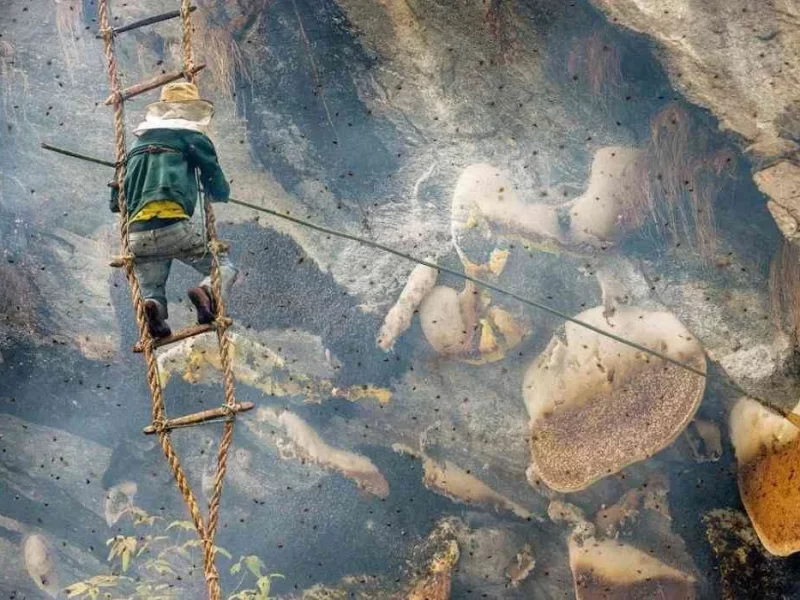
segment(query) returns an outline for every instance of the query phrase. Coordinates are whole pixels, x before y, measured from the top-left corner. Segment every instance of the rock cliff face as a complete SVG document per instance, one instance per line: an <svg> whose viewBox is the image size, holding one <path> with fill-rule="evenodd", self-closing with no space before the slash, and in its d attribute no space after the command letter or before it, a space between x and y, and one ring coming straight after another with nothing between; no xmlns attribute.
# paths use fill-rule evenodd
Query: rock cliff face
<svg viewBox="0 0 800 600"><path fill-rule="evenodd" d="M650 36L659 44L658 55L664 63L673 84L695 102L712 110L724 127L732 130L750 142L770 148L796 141L799 135L800 100L797 96L800 36L797 26L800 16L800 8L794 0L777 0L773 2L704 2L700 0L594 0L595 4L608 13L612 21Z"/></svg>
<svg viewBox="0 0 800 600"><path fill-rule="evenodd" d="M792 486L780 459L796 451L790 424L758 404L760 397L787 411L796 405L800 322L797 6L788 0L723 2L694 0L578 0L200 0L193 16L202 94L216 103L213 139L235 197L346 231L509 290L513 296L234 205L218 207L219 228L242 272L231 298L238 398L258 404L237 430L222 508L220 567L226 592L264 587L280 598L600 597L606 589L650 597L655 583L674 597L790 597L798 593L795 561L768 556L797 551L797 524L760 497L765 472L778 490ZM119 237L107 204L108 168L44 152L41 141L109 160L114 146L94 0L0 0L0 565L0 592L13 597L106 589L120 597L154 597L168 585L184 598L203 594L185 513L156 443L139 433L151 416L142 365L129 350L137 340L124 277L106 266ZM209 336L158 351L170 416L194 412L220 403L219 357ZM126 85L180 66L180 31L175 20L116 36L116 48ZM203 499L212 487L217 424L172 435L192 483ZM168 287L172 327L192 322L185 290L197 281L177 263ZM110 1L116 25L174 8L158 0ZM125 104L129 131L155 94ZM630 576L618 566L632 560L656 577ZM604 337L603 332L629 339L638 349ZM776 431L787 444L761 443ZM545 304L556 313L538 310L524 299ZM737 555L753 562L737 571Z"/></svg>
<svg viewBox="0 0 800 600"><path fill-rule="evenodd" d="M770 199L770 209L783 233L792 240L797 229L798 191L800 184L799 152L800 134L800 6L795 0L776 0L772 2L706 2L701 0L593 0L614 22L649 36L658 46L657 55L666 69L672 84L692 101L711 110L720 122L720 126L741 136L741 141L757 172L764 166L770 167L754 174L759 187Z"/></svg>

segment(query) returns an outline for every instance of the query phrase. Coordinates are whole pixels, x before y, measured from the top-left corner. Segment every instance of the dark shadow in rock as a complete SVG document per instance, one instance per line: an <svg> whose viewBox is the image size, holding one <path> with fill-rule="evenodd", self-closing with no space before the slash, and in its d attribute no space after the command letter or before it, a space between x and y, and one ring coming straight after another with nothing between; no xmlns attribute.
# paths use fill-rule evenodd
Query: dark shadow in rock
<svg viewBox="0 0 800 600"><path fill-rule="evenodd" d="M691 551L693 560L703 577L703 597L719 597L720 575L717 565L718 559L714 555L708 541L702 519L707 511L723 507L739 507L740 503L735 474L736 462L727 427L721 426L723 453L718 461L701 463L683 460L673 453L664 453L664 457L673 459L665 462L663 469L669 480L669 512L672 517L674 532L682 537ZM727 423L728 406L738 395L715 381L726 377L716 364L708 361L708 387L703 401L695 417L709 420L719 424Z"/></svg>
<svg viewBox="0 0 800 600"><path fill-rule="evenodd" d="M256 157L287 190L294 191L305 180L320 180L338 197L349 203L353 198L372 203L374 191L399 165L393 150L395 131L387 121L373 117L360 96L369 72L380 59L361 45L356 32L339 6L334 1L278 0L269 3L258 33L262 36L270 58L251 65L252 93L241 93L244 113L248 115L248 128ZM300 165L289 157L301 153L305 157Z"/></svg>
<svg viewBox="0 0 800 600"><path fill-rule="evenodd" d="M593 130L590 124L601 119L624 134L633 136L632 142L637 145L649 136L648 117L676 96L663 69L654 56L654 45L647 38L611 24L599 10L585 0L580 2L564 4L564 15L546 30L548 76L560 85L565 108L587 123L588 127L571 133L576 136ZM595 134L599 139L620 140L614 134L599 131ZM523 3L521 11L530 12L530 6ZM573 141L587 142L585 137ZM591 138L589 145L597 141Z"/></svg>
<svg viewBox="0 0 800 600"><path fill-rule="evenodd" d="M762 547L746 515L737 509L714 509L703 515L702 529L713 552L713 565L708 572L713 575L716 586L707 597L721 598L725 600L748 600L755 597L766 600L778 600L797 597L800 587L795 576L800 566L800 559L797 555L787 558L770 556Z"/></svg>
<svg viewBox="0 0 800 600"><path fill-rule="evenodd" d="M0 412L14 415L34 423L62 429L81 437L106 445L112 440L130 435L149 421L149 395L141 365L137 360L106 362L88 360L73 348L59 344L48 348L21 343L12 348L8 355L14 358L0 365L0 375L11 394L0 397Z"/></svg>
<svg viewBox="0 0 800 600"><path fill-rule="evenodd" d="M279 328L290 330L301 329L306 332L321 337L323 343L342 364L336 384L341 385L367 384L384 385L408 369L401 346L387 363L387 357L375 347L375 337L380 327L379 316L365 313L359 308L360 301L335 282L330 274L324 273L289 236L249 224L228 228L235 245L237 265L246 275L243 283L234 289L230 311L241 330L249 324L258 329Z"/></svg>
<svg viewBox="0 0 800 600"><path fill-rule="evenodd" d="M234 287L226 307L237 331L246 336L248 328L301 331L321 337L323 345L342 363L336 383L342 386L361 384L388 385L390 380L399 376L407 369L406 353L400 343L390 359L375 347L375 340L380 324L377 316L363 312L359 307L359 299L351 295L313 262L293 239L272 229L250 224L221 226L221 234L232 243L232 259L243 275L242 281ZM137 341L134 316L126 283L118 273L112 276L112 300L120 325L123 352ZM175 263L167 287L172 316L170 322L174 330L187 325L178 319L177 300L184 297L187 288L197 285L200 276L189 267ZM130 354L129 362L144 372L140 357Z"/></svg>

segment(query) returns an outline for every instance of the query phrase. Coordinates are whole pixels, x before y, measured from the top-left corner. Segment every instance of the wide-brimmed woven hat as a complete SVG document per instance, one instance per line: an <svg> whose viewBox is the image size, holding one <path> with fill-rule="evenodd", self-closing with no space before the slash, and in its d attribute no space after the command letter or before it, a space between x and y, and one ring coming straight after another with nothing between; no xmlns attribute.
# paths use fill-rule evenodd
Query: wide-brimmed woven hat
<svg viewBox="0 0 800 600"><path fill-rule="evenodd" d="M201 98L197 86L185 81L167 83L162 88L160 94L160 100L147 106L147 116L164 119L177 118L187 119L193 121L207 121L214 115L214 105L209 101Z"/></svg>
<svg viewBox="0 0 800 600"><path fill-rule="evenodd" d="M160 102L184 102L201 101L198 88L192 83L184 81L178 81L169 83L163 86L160 93Z"/></svg>

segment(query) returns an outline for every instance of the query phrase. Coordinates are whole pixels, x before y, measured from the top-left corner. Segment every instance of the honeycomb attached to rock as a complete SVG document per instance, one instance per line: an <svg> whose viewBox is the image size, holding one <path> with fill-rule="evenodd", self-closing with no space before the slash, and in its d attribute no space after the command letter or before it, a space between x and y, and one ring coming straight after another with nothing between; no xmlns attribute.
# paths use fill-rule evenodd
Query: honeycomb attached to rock
<svg viewBox="0 0 800 600"><path fill-rule="evenodd" d="M561 492L577 491L640 460L646 459L670 444L691 420L703 396L706 378L571 323L566 324L566 344L556 337L526 372L523 393L530 417L532 462L530 476ZM604 317L602 306L580 313L578 319L659 352L702 371L706 368L702 347L674 316L665 312L649 312L634 308L621 308L611 317Z"/></svg>

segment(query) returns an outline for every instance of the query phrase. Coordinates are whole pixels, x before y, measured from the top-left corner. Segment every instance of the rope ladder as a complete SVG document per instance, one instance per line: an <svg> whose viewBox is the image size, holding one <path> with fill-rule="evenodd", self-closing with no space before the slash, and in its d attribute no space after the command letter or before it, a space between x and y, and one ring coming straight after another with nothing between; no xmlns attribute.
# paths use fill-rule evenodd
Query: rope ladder
<svg viewBox="0 0 800 600"><path fill-rule="evenodd" d="M112 106L115 141L115 182L119 193L121 256L116 265L123 268L131 291L140 339L134 350L143 354L147 371L147 380L152 399L151 424L143 430L156 435L203 546L203 569L210 600L221 600L221 590L215 560L214 539L218 528L220 504L227 467L227 459L233 438L234 420L237 413L253 408L253 403L236 403L232 358L232 343L228 334L232 321L226 316L219 265L219 254L226 250L226 245L218 240L214 211L208 199L203 197L208 248L212 259L211 284L216 313L214 322L209 326L192 326L177 332L167 338L156 340L149 333L140 286L134 271L134 259L128 241L128 222L124 183L126 168L126 152L124 104L129 99L181 78L194 84L198 73L205 65L195 63L192 46L191 14L195 9L188 0L181 0L179 10L148 18L123 27L111 28L109 0L100 0L98 6L100 29L111 95L104 102ZM218 408L171 420L167 418L155 351L158 347L211 331L216 331L223 377L224 403ZM182 31L183 70L159 75L125 89L121 88L117 62L114 53L114 39L117 34L173 18L180 18ZM208 504L208 516L204 518L196 497L189 483L170 439L170 430L214 419L224 416L224 427L216 458L216 471Z"/></svg>

